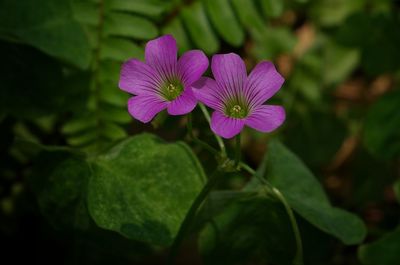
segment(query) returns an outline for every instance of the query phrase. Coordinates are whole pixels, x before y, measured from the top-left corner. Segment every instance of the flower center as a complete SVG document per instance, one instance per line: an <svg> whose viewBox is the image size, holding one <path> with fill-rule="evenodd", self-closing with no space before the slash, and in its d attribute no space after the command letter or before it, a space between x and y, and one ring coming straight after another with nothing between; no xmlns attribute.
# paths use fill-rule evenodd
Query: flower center
<svg viewBox="0 0 400 265"><path fill-rule="evenodd" d="M162 94L166 100L171 101L177 98L183 92L184 88L180 81L171 81L173 82L168 82L161 88Z"/></svg>
<svg viewBox="0 0 400 265"><path fill-rule="evenodd" d="M238 104L233 104L235 105L228 106L226 109L226 114L231 117L236 118L244 118L246 117L248 113L247 109Z"/></svg>

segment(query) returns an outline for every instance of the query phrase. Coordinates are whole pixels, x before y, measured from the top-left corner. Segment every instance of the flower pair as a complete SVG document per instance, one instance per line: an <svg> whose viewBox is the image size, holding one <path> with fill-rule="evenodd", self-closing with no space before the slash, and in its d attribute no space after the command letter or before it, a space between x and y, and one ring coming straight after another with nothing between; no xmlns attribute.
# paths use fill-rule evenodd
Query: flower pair
<svg viewBox="0 0 400 265"><path fill-rule="evenodd" d="M225 138L231 138L241 132L245 125L262 132L268 132L272 131L281 125L285 118L285 110L280 106L262 105L280 89L284 81L283 77L278 73L271 62L264 61L258 64L248 76L244 62L239 56L233 53L225 54L217 54L212 57L211 68L214 78L201 77L208 68L208 59L202 51L194 50L186 52L177 60L177 47L175 39L170 35L165 35L147 43L145 50L145 63L135 59L128 60L122 67L119 87L126 92L136 95L128 100L128 111L134 118L146 123L152 120L157 113L165 109L171 115L183 115L193 111L198 101L215 110L211 118L211 128L213 132Z"/></svg>

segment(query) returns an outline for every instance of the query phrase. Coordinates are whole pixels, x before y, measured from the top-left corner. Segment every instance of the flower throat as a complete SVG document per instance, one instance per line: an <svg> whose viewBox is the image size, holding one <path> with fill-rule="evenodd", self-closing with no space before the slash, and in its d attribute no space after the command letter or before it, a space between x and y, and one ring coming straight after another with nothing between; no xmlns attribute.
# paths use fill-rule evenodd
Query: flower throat
<svg viewBox="0 0 400 265"><path fill-rule="evenodd" d="M171 101L175 99L179 96L180 96L184 89L183 85L178 81L174 81L172 82L168 82L164 85L162 89L162 93L165 99L166 99L169 101Z"/></svg>

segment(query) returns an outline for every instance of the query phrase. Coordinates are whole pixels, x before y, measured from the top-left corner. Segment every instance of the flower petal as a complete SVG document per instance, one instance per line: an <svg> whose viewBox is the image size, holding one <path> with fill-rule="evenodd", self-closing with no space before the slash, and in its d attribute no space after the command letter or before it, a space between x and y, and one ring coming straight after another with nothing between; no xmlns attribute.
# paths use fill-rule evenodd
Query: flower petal
<svg viewBox="0 0 400 265"><path fill-rule="evenodd" d="M243 60L236 54L232 53L227 54L218 54L213 56L211 66L214 77L219 86L223 90L224 96L230 98L242 92L244 87L244 84L247 78L246 67Z"/></svg>
<svg viewBox="0 0 400 265"><path fill-rule="evenodd" d="M219 110L223 113L223 99L220 91L217 84L213 79L205 77L201 77L199 80L192 84L192 89L195 96L198 100L207 106L215 110Z"/></svg>
<svg viewBox="0 0 400 265"><path fill-rule="evenodd" d="M169 103L168 106L167 110L170 115L183 115L188 113L192 111L195 107L197 103L197 100L194 95L191 88L186 88L181 95Z"/></svg>
<svg viewBox="0 0 400 265"><path fill-rule="evenodd" d="M177 72L177 47L176 40L170 35L166 35L150 41L146 44L145 51L145 62L149 65L159 73L162 77L166 78L175 76Z"/></svg>
<svg viewBox="0 0 400 265"><path fill-rule="evenodd" d="M161 111L167 107L167 103L160 98L156 96L152 95L141 95L130 98L128 102L128 110L131 115L136 119L144 123L147 123L152 120L157 113Z"/></svg>
<svg viewBox="0 0 400 265"><path fill-rule="evenodd" d="M202 51L198 50L192 50L183 54L178 61L178 71L180 75L185 86L189 86L200 78L207 69L209 62L207 57Z"/></svg>
<svg viewBox="0 0 400 265"><path fill-rule="evenodd" d="M266 100L273 96L281 87L284 81L284 79L277 71L273 63L267 61L263 61L256 65L248 77L246 82L245 89L245 94L246 98L250 101L251 106L255 106L263 104Z"/></svg>
<svg viewBox="0 0 400 265"><path fill-rule="evenodd" d="M149 66L142 62L136 59L131 59L126 61L122 66L119 84L120 89L126 92L137 95L148 94L152 94L157 93L158 89L160 86L158 78L158 74Z"/></svg>
<svg viewBox="0 0 400 265"><path fill-rule="evenodd" d="M222 137L228 139L233 137L239 133L240 133L244 126L244 121L243 119L239 119L231 118L226 116L222 113L218 111L214 111L212 115L211 120L211 128L213 132Z"/></svg>
<svg viewBox="0 0 400 265"><path fill-rule="evenodd" d="M263 105L255 107L249 117L245 118L245 124L250 127L259 131L264 132L270 132L274 130L280 126L284 122L285 118L285 111L282 106L268 105Z"/></svg>

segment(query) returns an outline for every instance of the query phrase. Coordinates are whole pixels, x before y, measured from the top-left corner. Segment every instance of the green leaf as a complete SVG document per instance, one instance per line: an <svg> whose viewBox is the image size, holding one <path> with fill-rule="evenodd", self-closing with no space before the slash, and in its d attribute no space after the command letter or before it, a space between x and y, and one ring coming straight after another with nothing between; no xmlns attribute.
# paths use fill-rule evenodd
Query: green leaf
<svg viewBox="0 0 400 265"><path fill-rule="evenodd" d="M105 123L102 127L101 134L107 138L113 141L125 138L127 135L127 134L124 129L112 123Z"/></svg>
<svg viewBox="0 0 400 265"><path fill-rule="evenodd" d="M261 6L264 13L266 17L270 17L275 18L281 16L284 10L284 1L282 0L261 0Z"/></svg>
<svg viewBox="0 0 400 265"><path fill-rule="evenodd" d="M355 0L351 1L343 0L321 0L317 1L313 1L310 10L310 14L314 21L319 24L323 26L333 26L338 25L344 21L347 17L356 11L362 10L365 4L365 0Z"/></svg>
<svg viewBox="0 0 400 265"><path fill-rule="evenodd" d="M398 89L385 95L372 105L367 114L364 126L363 141L368 150L373 154L384 159L392 159L400 156L400 117L398 114L398 108L400 104L400 90Z"/></svg>
<svg viewBox="0 0 400 265"><path fill-rule="evenodd" d="M88 68L91 58L91 52L89 43L82 28L73 18L69 2L68 0L52 1L54 0L27 0L21 1L5 0L0 2L0 38L16 38L21 42L31 45L50 55L66 61L84 69Z"/></svg>
<svg viewBox="0 0 400 265"><path fill-rule="evenodd" d="M292 229L286 213L283 207L280 203L273 200L262 195L255 195L245 198L241 196L224 207L222 212L215 216L202 231L199 238L199 247L206 264L246 264L250 260L255 264L272 264L291 265L296 249L295 242Z"/></svg>
<svg viewBox="0 0 400 265"><path fill-rule="evenodd" d="M131 58L142 59L144 58L144 49L133 42L129 40L120 38L114 38L105 38L102 43L102 46L100 52L100 60L110 59L118 61L123 62Z"/></svg>
<svg viewBox="0 0 400 265"><path fill-rule="evenodd" d="M80 133L80 134L71 136L67 139L67 143L72 146L84 146L92 143L95 141L99 134L100 133L96 131L98 130L89 130L85 131Z"/></svg>
<svg viewBox="0 0 400 265"><path fill-rule="evenodd" d="M311 111L301 116L297 114L293 116L292 125L291 123L292 129L285 132L285 142L290 149L301 158L309 166L314 169L318 168L322 165L328 165L340 148L347 134L347 132L345 124L330 112L320 112L314 109Z"/></svg>
<svg viewBox="0 0 400 265"><path fill-rule="evenodd" d="M398 265L400 258L400 226L398 228L382 237L382 238L372 243L363 245L359 248L358 255L359 258L364 265Z"/></svg>
<svg viewBox="0 0 400 265"><path fill-rule="evenodd" d="M393 73L400 69L400 61L396 59L400 57L400 52L398 48L400 45L400 34L388 34L388 32L396 32L400 26L400 18L392 13L386 14L381 13L373 14L362 12L360 12L348 18L340 27L337 34L337 41L342 44L351 47L357 48L361 50L361 65L366 72L371 75L376 75L389 72ZM378 53L376 47L380 47Z"/></svg>
<svg viewBox="0 0 400 265"><path fill-rule="evenodd" d="M42 152L36 160L33 173L30 179L31 186L37 197L40 208L42 213L54 227L67 229L72 228L77 228L84 229L88 228L90 219L86 205L86 192L88 177L90 173L90 167L83 159L72 154L66 151L50 151L48 148L48 151Z"/></svg>
<svg viewBox="0 0 400 265"><path fill-rule="evenodd" d="M72 0L72 5L73 15L76 20L81 23L85 25L95 26L95 27L100 24L100 17L98 3L96 3L89 1L76 0Z"/></svg>
<svg viewBox="0 0 400 265"><path fill-rule="evenodd" d="M173 35L176 40L178 44L178 50L179 54L183 54L183 53L191 48L189 40L180 18L176 17L173 19L162 30L163 34L169 34Z"/></svg>
<svg viewBox="0 0 400 265"><path fill-rule="evenodd" d="M264 34L265 32L266 27L260 15L257 11L257 9L253 1L243 0L233 0L231 1L235 10L238 15L240 21L248 31L249 31L254 35L260 36Z"/></svg>
<svg viewBox="0 0 400 265"><path fill-rule="evenodd" d="M278 55L284 53L288 53L292 51L297 41L295 36L289 28L285 27L281 27L277 28L265 28L262 34L254 34L255 45L252 49L252 51L255 55L255 56L261 60L270 59L274 58Z"/></svg>
<svg viewBox="0 0 400 265"><path fill-rule="evenodd" d="M105 20L104 25L104 34L107 36L119 36L137 39L141 39L145 40L154 38L158 35L158 31L156 26L150 21L142 17L136 16L130 14L115 12L111 12L113 13L109 13Z"/></svg>
<svg viewBox="0 0 400 265"><path fill-rule="evenodd" d="M2 59L0 63L0 80L1 84L0 89L0 113L10 114L16 117L23 118L33 118L51 114L56 114L65 111L75 111L81 108L87 98L88 89L85 87L87 78L80 74L76 76L72 75L67 78L63 76L62 68L56 61L45 54L29 46L0 42L0 56Z"/></svg>
<svg viewBox="0 0 400 265"><path fill-rule="evenodd" d="M341 46L333 42L328 42L326 45L324 60L325 67L323 72L324 76L324 82L327 84L337 84L344 81L355 69L359 65L360 59L360 54L359 50Z"/></svg>
<svg viewBox="0 0 400 265"><path fill-rule="evenodd" d="M127 106L128 98L130 97L128 93L124 93L118 89L117 84L109 81L104 83L102 88L100 92L100 97L101 101L117 107L121 107L126 110Z"/></svg>
<svg viewBox="0 0 400 265"><path fill-rule="evenodd" d="M286 198L292 208L301 216L309 222L323 231L336 237L344 243L349 245L358 243L362 241L366 234L366 229L361 219L355 215L346 211L332 206L320 184L307 167L292 153L280 143L276 141L272 141L269 145L268 152L258 172L269 179L273 186L277 187Z"/></svg>
<svg viewBox="0 0 400 265"><path fill-rule="evenodd" d="M132 1L122 0L111 0L107 3L110 9L120 11L127 12L131 12L147 16L151 16L154 17L159 16L169 7L170 3L164 1L154 0L136 0Z"/></svg>
<svg viewBox="0 0 400 265"><path fill-rule="evenodd" d="M195 157L188 147L183 143L167 144L155 136L143 134L131 138L117 145L103 155L93 161L93 174L89 182L88 205L92 217L100 227L118 232L126 237L158 245L167 245L171 244L189 207L204 183L204 174Z"/></svg>
<svg viewBox="0 0 400 265"><path fill-rule="evenodd" d="M96 121L93 117L89 116L85 116L83 117L82 117L65 122L62 128L62 132L66 134L72 134L96 127Z"/></svg>
<svg viewBox="0 0 400 265"><path fill-rule="evenodd" d="M131 116L129 115L128 110L124 108L124 109L107 104L101 104L101 109L100 107L99 113L103 121L109 121L119 123L126 123L132 120Z"/></svg>
<svg viewBox="0 0 400 265"><path fill-rule="evenodd" d="M219 48L219 43L218 39L215 35L210 25L206 16L205 11L201 2L196 2L189 6L182 9L181 14L183 21L189 33L191 38L194 42L196 46L205 51L205 53L210 54L217 52Z"/></svg>
<svg viewBox="0 0 400 265"><path fill-rule="evenodd" d="M244 34L243 30L238 22L230 4L230 0L203 0L204 3L211 21L215 27L218 32L226 42L236 47L240 46L244 40Z"/></svg>

